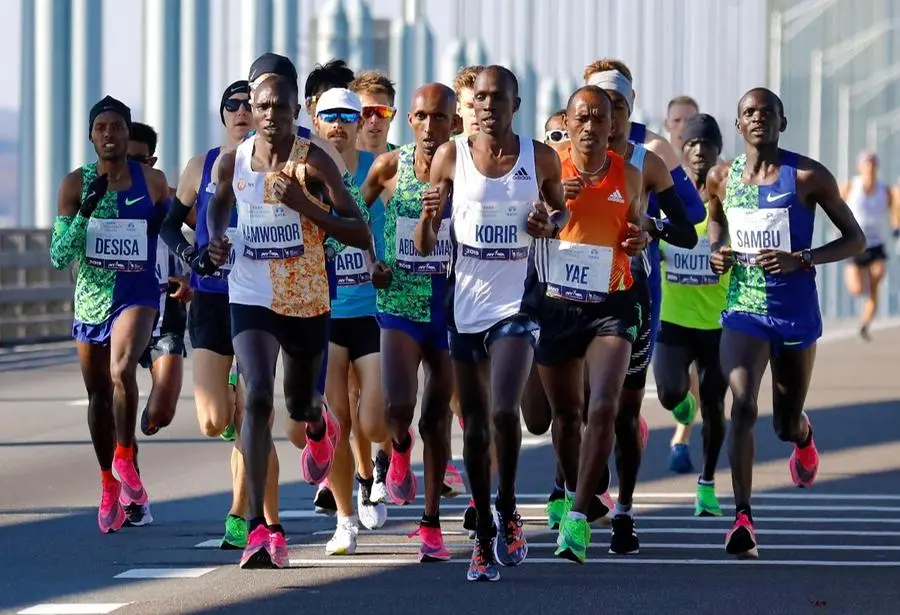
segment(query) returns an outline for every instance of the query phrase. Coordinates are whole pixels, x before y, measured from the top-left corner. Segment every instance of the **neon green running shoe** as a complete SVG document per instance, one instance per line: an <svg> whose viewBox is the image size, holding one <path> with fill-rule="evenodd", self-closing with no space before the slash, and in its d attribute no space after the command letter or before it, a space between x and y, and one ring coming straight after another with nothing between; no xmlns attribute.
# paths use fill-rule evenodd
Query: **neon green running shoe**
<svg viewBox="0 0 900 615"><path fill-rule="evenodd" d="M560 528L561 521L566 517L574 502L572 499L564 494L563 496L557 499L549 499L546 506L546 510L548 517L548 527L552 530L556 530Z"/></svg>
<svg viewBox="0 0 900 615"><path fill-rule="evenodd" d="M236 437L236 428L233 420L220 435L220 438L225 441L231 442L235 441Z"/></svg>
<svg viewBox="0 0 900 615"><path fill-rule="evenodd" d="M225 550L232 550L243 549L247 546L248 536L248 524L246 520L241 517L230 514L226 517L225 524L225 532L220 545L220 549Z"/></svg>
<svg viewBox="0 0 900 615"><path fill-rule="evenodd" d="M558 547L555 552L556 555L575 562L583 564L586 560L586 552L590 539L590 527L586 519L574 519L567 516L562 521L557 541Z"/></svg>
<svg viewBox="0 0 900 615"><path fill-rule="evenodd" d="M692 393L688 392L684 400L677 405L672 411L673 418L679 423L683 425L691 425L694 421L696 413L696 401Z"/></svg>
<svg viewBox="0 0 900 615"><path fill-rule="evenodd" d="M698 483L697 486L695 501L695 509L694 516L722 516L722 512L716 496L714 484L704 484Z"/></svg>

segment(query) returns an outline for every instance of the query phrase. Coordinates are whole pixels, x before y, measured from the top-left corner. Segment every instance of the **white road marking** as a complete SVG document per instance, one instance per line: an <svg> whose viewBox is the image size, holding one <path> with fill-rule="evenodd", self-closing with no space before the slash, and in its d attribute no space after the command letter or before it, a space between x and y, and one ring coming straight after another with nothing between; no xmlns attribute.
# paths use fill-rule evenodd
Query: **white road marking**
<svg viewBox="0 0 900 615"><path fill-rule="evenodd" d="M221 544L221 539L209 539L194 545L195 548L213 548L218 549Z"/></svg>
<svg viewBox="0 0 900 615"><path fill-rule="evenodd" d="M712 566L735 565L762 566L842 567L891 567L900 568L900 561L891 562L879 561L776 560L700 559L683 559L643 558L639 557L612 557L586 560L586 564L600 565L605 564L617 565L624 564L649 565L707 565ZM416 559L386 558L359 558L351 556L332 559L289 559L289 565L293 567L308 567L312 566L333 567L345 566L350 567L383 567L413 565L421 565ZM529 558L523 563L528 564L575 565L570 561L559 558ZM451 560L443 563L460 565L460 560Z"/></svg>
<svg viewBox="0 0 900 615"><path fill-rule="evenodd" d="M900 494L865 494L829 493L820 491L809 493L753 493L753 499L768 500L781 500L814 501L828 500L841 501L900 501ZM687 499L693 501L696 495L694 492L637 492L633 495L635 500L676 500ZM516 493L517 503L527 500L537 500L541 503L546 503L548 492L541 493ZM720 501L731 502L734 498L720 493L719 497ZM614 500L618 494L617 490L610 490L609 494ZM424 500L424 494L417 494L416 500ZM859 509L855 506L846 506L847 510ZM446 500L442 500L442 507ZM900 512L900 506L896 509ZM354 490L354 498L356 494Z"/></svg>
<svg viewBox="0 0 900 615"><path fill-rule="evenodd" d="M853 536L876 537L900 537L900 531L862 530L831 530L789 529L769 529L764 527L755 529L757 535L816 536ZM656 528L640 527L639 531L640 535L649 534L723 534L723 528L688 527L670 528ZM407 531L398 531L398 528L383 528L378 530L365 530L366 534L406 537ZM468 534L466 531L443 530L443 536ZM311 535L333 535L333 529L314 531ZM526 536L538 534L557 533L548 529L547 530L526 532ZM461 517L441 520L444 521L462 521ZM413 519L419 521L419 516Z"/></svg>
<svg viewBox="0 0 900 615"><path fill-rule="evenodd" d="M321 515L312 510L287 510L279 512L279 516L283 519L307 519L323 517L328 519L332 518L326 515Z"/></svg>
<svg viewBox="0 0 900 615"><path fill-rule="evenodd" d="M58 604L46 603L36 605L20 611L18 611L18 615L100 615L110 613L132 603L60 603Z"/></svg>
<svg viewBox="0 0 900 615"><path fill-rule="evenodd" d="M900 551L900 545L838 545L786 544L771 545L767 544L760 546L760 550L811 551ZM685 550L697 549L704 550L724 550L723 543L710 544L706 543L649 543L641 542L640 547L642 551L646 549L662 549ZM357 549L378 549L419 548L419 542L411 539L407 542L374 542L357 544ZM528 542L528 548L557 549L557 542ZM473 543L469 540L465 542L444 542L446 548L471 548ZM304 548L325 548L326 543L313 543L300 545Z"/></svg>
<svg viewBox="0 0 900 615"><path fill-rule="evenodd" d="M205 568L142 568L129 570L114 576L114 578L121 579L163 579L186 578L198 578L216 570L215 566Z"/></svg>

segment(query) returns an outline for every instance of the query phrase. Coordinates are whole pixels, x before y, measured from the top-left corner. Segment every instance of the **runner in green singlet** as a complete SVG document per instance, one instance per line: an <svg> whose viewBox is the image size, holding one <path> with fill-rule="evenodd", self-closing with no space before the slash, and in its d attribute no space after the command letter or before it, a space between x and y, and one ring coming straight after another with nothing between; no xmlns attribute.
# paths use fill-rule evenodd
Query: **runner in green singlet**
<svg viewBox="0 0 900 615"><path fill-rule="evenodd" d="M414 93L408 120L415 135L415 143L381 155L375 161L362 188L362 194L368 205L380 196L385 205L385 265L390 268L392 279L387 288L379 289L377 300L378 321L382 329L381 347L382 373L393 449L387 479L387 491L396 504L410 503L416 496L417 480L411 466L413 435L412 424L417 398L419 364L424 362L425 384L419 429L424 444L425 504L419 531L421 542L420 561L449 559L450 555L444 546L439 519L439 506L445 469L450 455L448 434L450 421L449 404L452 388L448 338L444 306L446 270L450 252L449 227L441 229L436 246L429 255L420 255L414 246L413 233L423 213L422 193L428 187L432 157L439 147L449 140L456 121L454 110L456 101L453 91L441 84L433 83L421 87Z"/></svg>
<svg viewBox="0 0 900 615"><path fill-rule="evenodd" d="M719 363L719 343L721 335L720 315L725 306L730 274L718 276L710 270L706 219L695 226L699 240L695 247L689 250L663 243L661 324L653 360L653 368L660 402L682 426L693 423L696 410L696 400L690 390L690 366L696 362L699 379L700 408L703 421L703 465L697 486L695 505L695 516L720 516L722 512L715 495L714 474L725 435L724 398L728 387ZM688 119L683 129L683 164L687 173L705 201L707 197L705 185L707 173L715 165L722 148L722 135L714 117L699 113Z"/></svg>

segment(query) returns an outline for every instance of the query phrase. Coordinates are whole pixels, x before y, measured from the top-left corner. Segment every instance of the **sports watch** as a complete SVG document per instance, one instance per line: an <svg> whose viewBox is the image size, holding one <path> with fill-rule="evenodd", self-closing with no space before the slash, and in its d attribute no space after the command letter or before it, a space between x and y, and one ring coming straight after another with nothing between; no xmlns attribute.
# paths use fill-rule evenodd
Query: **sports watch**
<svg viewBox="0 0 900 615"><path fill-rule="evenodd" d="M805 269L809 270L813 268L813 257L810 249L805 249L800 252L800 259Z"/></svg>

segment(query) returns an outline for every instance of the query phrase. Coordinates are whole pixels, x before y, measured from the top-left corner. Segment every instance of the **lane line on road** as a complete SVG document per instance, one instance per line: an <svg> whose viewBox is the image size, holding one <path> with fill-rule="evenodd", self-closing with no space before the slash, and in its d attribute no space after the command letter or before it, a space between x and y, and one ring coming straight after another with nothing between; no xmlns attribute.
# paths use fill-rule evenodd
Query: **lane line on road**
<svg viewBox="0 0 900 615"><path fill-rule="evenodd" d="M127 606L132 603L61 603L57 604L47 603L40 604L18 611L16 615L101 615L111 613L118 609Z"/></svg>
<svg viewBox="0 0 900 615"><path fill-rule="evenodd" d="M767 544L760 547L762 550L811 551L900 551L900 545L811 545L785 544L771 545ZM705 550L723 550L723 543L647 543L641 542L640 549L661 549L684 550L696 549ZM357 544L357 549L393 549L402 548L419 549L418 541L411 540L407 542L370 542ZM557 549L557 542L528 542L529 549ZM471 548L473 543L470 539L468 542L450 541L444 543L446 548ZM293 545L295 549L304 548L325 548L327 543L311 543L299 545Z"/></svg>
<svg viewBox="0 0 900 615"><path fill-rule="evenodd" d="M839 493L841 494L819 492L815 493L762 493L753 493L753 499L772 500L786 500L809 501L829 500L842 501L900 501L900 494L855 494ZM696 496L696 492L636 492L633 496L635 500L649 499L666 500L673 500L688 499L692 501ZM517 503L530 499L545 503L548 496L547 492L541 493L516 493ZM719 495L720 502L732 502L733 498L729 496ZM610 489L609 494L614 500L619 492ZM424 500L424 494L417 494L415 500ZM848 508L856 508L854 505Z"/></svg>
<svg viewBox="0 0 900 615"><path fill-rule="evenodd" d="M813 536L855 536L888 537L900 537L900 531L862 530L821 530L799 529L770 529L762 527L755 530L756 534L762 535ZM638 534L719 534L723 532L722 528L703 528L699 527L691 528L684 527L676 528L641 527ZM376 530L366 530L365 534L405 537L408 532L385 528ZM443 536L467 534L467 531L447 530L442 530ZM333 530L329 529L312 532L312 536L327 535L333 535ZM556 533L548 529L529 533L530 535ZM450 521L445 518L441 521ZM414 520L420 520L417 516Z"/></svg>
<svg viewBox="0 0 900 615"><path fill-rule="evenodd" d="M635 558L618 557L614 558L588 559L585 564L601 565L605 564L618 565L625 564L648 565L703 565L714 566L733 565L766 566L841 567L889 567L900 568L900 561L893 562L877 561L803 560L741 560L695 559ZM358 558L351 556L337 559L289 559L289 565L293 567L385 567L409 565L421 565L416 559L370 558ZM574 565L570 561L559 558L528 558L523 564ZM460 565L460 560L435 563Z"/></svg>
<svg viewBox="0 0 900 615"><path fill-rule="evenodd" d="M141 568L128 570L113 577L117 579L164 579L187 578L199 578L217 569L214 567L208 567L204 568Z"/></svg>

